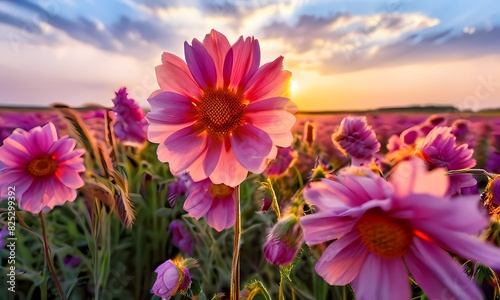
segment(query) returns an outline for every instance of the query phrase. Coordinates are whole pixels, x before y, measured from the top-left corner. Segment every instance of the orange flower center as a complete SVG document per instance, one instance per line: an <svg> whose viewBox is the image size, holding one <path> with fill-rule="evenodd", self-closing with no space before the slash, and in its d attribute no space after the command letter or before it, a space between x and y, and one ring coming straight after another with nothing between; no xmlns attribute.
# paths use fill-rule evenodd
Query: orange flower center
<svg viewBox="0 0 500 300"><path fill-rule="evenodd" d="M223 184L213 184L213 182L210 186L208 191L212 197L223 199L221 198L226 198L232 194L233 190L234 189L230 187Z"/></svg>
<svg viewBox="0 0 500 300"><path fill-rule="evenodd" d="M376 210L366 212L357 223L357 226L363 243L369 251L373 252L382 257L387 258L396 258L404 256L409 250L413 236L413 230L406 224L396 219L386 216L381 211Z"/></svg>
<svg viewBox="0 0 500 300"><path fill-rule="evenodd" d="M209 133L222 139L230 133L236 128L244 124L244 109L246 105L244 104L242 95L238 94L226 89L211 89L205 91L198 106L198 110L201 121Z"/></svg>
<svg viewBox="0 0 500 300"><path fill-rule="evenodd" d="M28 164L27 171L30 175L37 177L43 177L52 176L56 172L58 167L58 163L53 157L47 156L42 156L44 157L39 157L34 159Z"/></svg>

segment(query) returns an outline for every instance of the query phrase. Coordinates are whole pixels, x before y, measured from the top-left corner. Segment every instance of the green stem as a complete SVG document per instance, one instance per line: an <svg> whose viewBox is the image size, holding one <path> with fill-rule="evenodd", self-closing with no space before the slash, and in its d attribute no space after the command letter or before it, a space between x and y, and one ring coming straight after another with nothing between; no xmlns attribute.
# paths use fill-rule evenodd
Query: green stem
<svg viewBox="0 0 500 300"><path fill-rule="evenodd" d="M45 258L51 274L56 285L58 292L60 296L61 300L66 300L66 297L63 290L56 273L53 264L50 254L50 250L47 237L47 232L45 223L45 219L42 210L39 214L41 220L42 230L43 242L44 246Z"/></svg>
<svg viewBox="0 0 500 300"><path fill-rule="evenodd" d="M279 292L278 298L279 300L283 300L285 299L284 296L284 280L283 275L280 269L280 275Z"/></svg>
<svg viewBox="0 0 500 300"><path fill-rule="evenodd" d="M267 180L268 186L269 184L269 188L271 195L272 199L272 203L271 205L273 209L274 210L275 210L277 217L279 220L281 217L281 215L278 200L274 190L271 178L268 177Z"/></svg>
<svg viewBox="0 0 500 300"><path fill-rule="evenodd" d="M235 216L236 218L234 228L234 246L232 264L232 269L230 289L230 300L239 300L240 288L240 271L239 256L241 232L241 224L240 201L240 185L234 189L233 196L235 203Z"/></svg>
<svg viewBox="0 0 500 300"><path fill-rule="evenodd" d="M482 169L462 169L458 170L449 170L448 173L449 175L462 174L471 174L484 175L491 179L495 177L495 174L490 173Z"/></svg>

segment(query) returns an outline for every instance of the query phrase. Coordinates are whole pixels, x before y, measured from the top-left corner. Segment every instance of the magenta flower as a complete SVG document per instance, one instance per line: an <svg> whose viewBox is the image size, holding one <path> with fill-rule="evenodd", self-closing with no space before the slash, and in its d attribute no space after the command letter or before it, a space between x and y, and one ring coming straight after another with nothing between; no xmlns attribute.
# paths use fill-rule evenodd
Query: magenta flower
<svg viewBox="0 0 500 300"><path fill-rule="evenodd" d="M0 231L0 249L3 249L5 247L6 243L5 238L9 236L10 232L9 233L8 228L5 224Z"/></svg>
<svg viewBox="0 0 500 300"><path fill-rule="evenodd" d="M287 215L278 221L271 230L263 247L266 260L273 265L283 266L290 264L294 259L302 244L304 235L304 230L297 217L293 215Z"/></svg>
<svg viewBox="0 0 500 300"><path fill-rule="evenodd" d="M189 267L187 262L191 259L185 260L170 260L170 259L165 262L156 268L157 278L152 288L151 293L163 299L170 299L170 297L178 293L185 293L189 287L191 283L191 277L189 271Z"/></svg>
<svg viewBox="0 0 500 300"><path fill-rule="evenodd" d="M459 145L456 144L456 138L451 132L452 129L448 127L436 127L430 131L426 138L420 143L416 147L415 151L416 155L426 162L429 170L443 167L449 170L456 170L470 168L475 166L476 162L472 156L474 151L465 144ZM450 176L449 193L452 195L460 192L461 188L473 186L477 183L471 174L458 174Z"/></svg>
<svg viewBox="0 0 500 300"><path fill-rule="evenodd" d="M112 110L116 116L116 122L114 125L114 131L117 138L122 141L134 144L143 144L146 140L147 121L145 118L143 111L135 101L135 100L129 97L125 87L114 93L116 96L113 100L114 106Z"/></svg>
<svg viewBox="0 0 500 300"><path fill-rule="evenodd" d="M184 204L184 210L186 210L191 217L198 219L205 216L207 222L211 227L220 232L224 229L229 228L235 223L235 201L233 195L234 188L221 184L213 184L209 178L201 181L192 183L188 196Z"/></svg>
<svg viewBox="0 0 500 300"><path fill-rule="evenodd" d="M77 256L68 255L64 257L63 262L66 267L68 267L73 268L77 266L81 263L81 259Z"/></svg>
<svg viewBox="0 0 500 300"><path fill-rule="evenodd" d="M212 29L202 42L194 38L191 46L186 42L184 47L187 64L178 57L168 53L162 54L162 64L156 68L157 77L160 89L152 94L149 100L151 111L147 116L150 123L148 134L149 140L159 144L157 152L160 161L168 162L174 175L188 170L194 181L199 181L209 177L215 184L223 184L234 187L238 185L246 178L248 171L261 174L267 166L268 160L276 158L277 147L288 147L294 139L290 131L295 122L294 112L298 109L288 97L291 73L283 70L283 56L260 67L260 50L258 40L240 37L236 43L231 46L224 35Z"/></svg>
<svg viewBox="0 0 500 300"><path fill-rule="evenodd" d="M27 113L21 112L8 112L0 112L0 147L4 139L11 135L14 130L18 128L28 131L35 127L44 125L50 122L54 123L59 130L63 130L67 128L66 124L64 122L60 117L58 113L50 112L31 112Z"/></svg>
<svg viewBox="0 0 500 300"><path fill-rule="evenodd" d="M172 235L172 243L182 251L191 256L193 252L193 239L189 230L185 227L183 223L177 220L173 220L169 225L168 230Z"/></svg>
<svg viewBox="0 0 500 300"><path fill-rule="evenodd" d="M280 147L277 154L276 159L270 164L268 168L264 173L265 176L272 176L279 177L285 175L288 171L294 164L298 157L298 153L291 147L282 148Z"/></svg>
<svg viewBox="0 0 500 300"><path fill-rule="evenodd" d="M500 249L473 236L485 229L489 222L486 212L478 205L477 196L458 196L452 200L447 197L448 178L442 168L428 172L422 163L415 159L399 163L388 182L364 168L347 169L334 180L325 179L310 183L304 191L304 197L316 207L315 213L302 217L301 222L305 230L305 241L310 245L337 239L327 247L315 266L315 271L331 285L345 285L351 282L358 299L411 299L411 292L407 269L418 284L431 299L439 299L444 295L459 299L482 299L481 291L464 272L463 267L449 255L448 251L463 258L481 262L495 269L500 268Z"/></svg>
<svg viewBox="0 0 500 300"><path fill-rule="evenodd" d="M500 151L490 151L490 152L488 155L488 159L486 163L485 169L489 172L496 173L500 173Z"/></svg>
<svg viewBox="0 0 500 300"><path fill-rule="evenodd" d="M380 150L380 144L376 137L375 133L367 123L366 117L362 116L348 116L343 119L337 132L332 135L332 140L334 144L346 154L350 155L353 160L353 164L356 165L369 160Z"/></svg>
<svg viewBox="0 0 500 300"><path fill-rule="evenodd" d="M171 207L174 207L177 197L185 195L189 189L193 181L188 173L184 173L177 176L177 181L168 184L168 194L167 199Z"/></svg>
<svg viewBox="0 0 500 300"><path fill-rule="evenodd" d="M51 122L43 127L36 127L27 132L21 129L17 129L6 139L0 149L0 190L6 192L8 186L15 187L16 198L21 209L37 214L44 208L52 208L57 205L61 205L68 201L73 202L77 196L76 189L82 187L84 183L79 173L85 171L82 156L85 150L75 149L76 141L66 136L59 138L55 127Z"/></svg>

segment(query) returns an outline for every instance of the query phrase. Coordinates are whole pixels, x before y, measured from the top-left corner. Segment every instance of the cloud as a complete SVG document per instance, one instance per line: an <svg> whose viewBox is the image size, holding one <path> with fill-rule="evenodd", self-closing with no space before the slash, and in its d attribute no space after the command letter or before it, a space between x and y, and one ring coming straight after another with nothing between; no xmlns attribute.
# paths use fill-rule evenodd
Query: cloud
<svg viewBox="0 0 500 300"><path fill-rule="evenodd" d="M151 45L161 46L166 45L173 33L159 22L155 22L154 17L145 20L133 19L128 16L122 15L116 21L106 24L96 18L84 16L79 16L75 18L71 18L65 17L57 13L62 8L58 8L51 11L37 4L25 0L13 3L16 9L24 10L24 16L20 16L15 14L0 13L0 22L18 28L17 35L26 40L26 28L30 29L30 35L38 35L39 43L55 41L46 33L51 30L44 31L40 29L43 25L47 25L79 41L107 51L124 53L132 55L136 55L144 57L149 55L158 49L151 49ZM27 39L32 42L36 42L31 36Z"/></svg>
<svg viewBox="0 0 500 300"><path fill-rule="evenodd" d="M281 41L289 51L287 58L289 65L307 70L317 69L324 74L351 72L376 67L412 63L424 61L449 60L460 59L498 53L500 49L500 28L467 29L463 31L459 28L440 26L440 19L429 17L421 13L388 12L368 15L355 15L348 13L339 13L329 16L301 15L295 25L284 22L276 22L264 28L264 36L269 39Z"/></svg>

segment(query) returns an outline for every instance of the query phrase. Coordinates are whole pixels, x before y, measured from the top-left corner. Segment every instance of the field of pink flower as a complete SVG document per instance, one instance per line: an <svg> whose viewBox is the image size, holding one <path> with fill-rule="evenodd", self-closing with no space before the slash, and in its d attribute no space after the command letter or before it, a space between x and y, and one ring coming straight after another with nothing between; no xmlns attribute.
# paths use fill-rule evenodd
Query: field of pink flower
<svg viewBox="0 0 500 300"><path fill-rule="evenodd" d="M500 116L495 114L370 112L362 114L299 114L289 95L290 73L282 68L283 56L262 65L258 41L254 38L238 39L232 46L222 34L213 30L204 40L185 44L185 60L166 52L156 70L159 87L148 100L152 110L144 112L123 88L116 92L112 107L71 108L60 104L46 109L5 108L0 110L0 205L1 219L0 256L2 264L1 299L10 299L14 289L17 299L387 299L493 299L500 295L497 273L500 269Z"/></svg>

